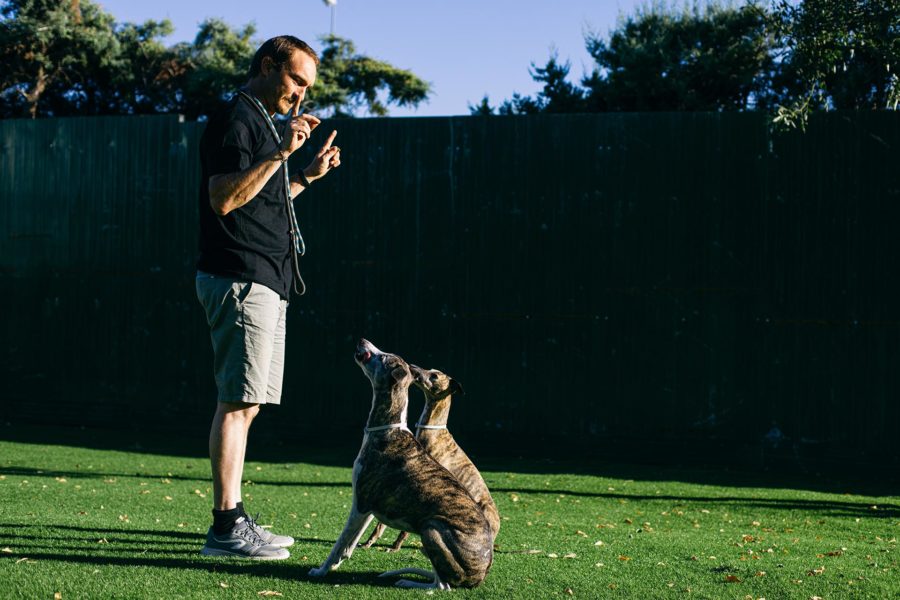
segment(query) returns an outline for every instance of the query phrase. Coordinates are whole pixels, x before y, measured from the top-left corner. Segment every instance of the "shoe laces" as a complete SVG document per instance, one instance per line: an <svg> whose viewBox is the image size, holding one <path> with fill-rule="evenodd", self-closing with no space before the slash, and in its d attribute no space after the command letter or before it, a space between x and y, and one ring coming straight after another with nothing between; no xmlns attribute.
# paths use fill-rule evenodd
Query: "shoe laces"
<svg viewBox="0 0 900 600"><path fill-rule="evenodd" d="M247 522L251 528L255 531L263 528L259 523L259 517L260 513L258 511L254 517L250 517L249 514L244 513L244 517Z"/></svg>
<svg viewBox="0 0 900 600"><path fill-rule="evenodd" d="M266 542L261 537L256 530L255 523L248 515L245 519L247 526L235 532L241 537L252 544L259 545L266 545Z"/></svg>

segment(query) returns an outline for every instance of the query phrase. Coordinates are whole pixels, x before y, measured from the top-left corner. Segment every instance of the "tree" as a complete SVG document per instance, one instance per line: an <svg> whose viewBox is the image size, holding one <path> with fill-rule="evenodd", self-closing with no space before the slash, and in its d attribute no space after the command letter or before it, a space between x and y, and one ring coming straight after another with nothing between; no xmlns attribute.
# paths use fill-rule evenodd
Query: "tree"
<svg viewBox="0 0 900 600"><path fill-rule="evenodd" d="M174 46L169 65L171 78L166 80L167 74L160 75L159 86L165 81L170 91L172 107L171 112L178 112L192 119L207 115L233 95L235 91L245 84L252 59L258 45L251 39L256 31L251 23L240 29L233 29L219 19L208 19L201 23L197 36L192 44L184 43Z"/></svg>
<svg viewBox="0 0 900 600"><path fill-rule="evenodd" d="M202 23L194 41L167 47L162 40L173 31L169 20L119 24L97 4L88 0L0 0L0 117L179 113L195 119L208 114L246 82L248 69L259 42L252 39L256 31L252 24L235 30L220 20L210 18ZM310 94L318 110L338 116L349 116L364 110L376 115L387 115L389 105L416 106L428 97L429 85L412 73L356 52L351 41L332 36L323 39L324 44L318 82Z"/></svg>
<svg viewBox="0 0 900 600"><path fill-rule="evenodd" d="M400 69L385 62L356 53L352 41L332 35L321 38L325 48L321 51L318 81L309 94L310 101L320 110L324 109L339 117L351 116L361 110L367 110L371 115L384 116L388 113L387 104L400 106L416 106L427 99L431 86L409 71Z"/></svg>
<svg viewBox="0 0 900 600"><path fill-rule="evenodd" d="M896 73L900 65L900 6L896 0L806 0L800 4L780 0L776 8L776 24L783 46L782 70L777 83L781 101L776 120L789 125L803 125L813 109L896 109L900 100L900 82Z"/></svg>
<svg viewBox="0 0 900 600"><path fill-rule="evenodd" d="M585 37L587 50L596 63L594 70L581 81L582 87L568 81L570 62L561 62L555 51L543 68L531 64L530 75L544 87L534 97L515 94L498 107L499 114L526 114L538 112L697 110L740 110L768 106L773 99L769 85L774 67L772 52L775 38L769 26L769 14L754 3L741 7L711 3L701 10L697 4L681 12L658 2L622 19L606 40L594 32ZM485 106L470 107L470 112L485 111Z"/></svg>
<svg viewBox="0 0 900 600"><path fill-rule="evenodd" d="M43 106L48 96L62 96L86 81L88 72L105 73L116 68L121 56L119 45L112 29L113 19L91 2L40 0L7 0L0 8L0 94L5 114L34 117L47 113Z"/></svg>
<svg viewBox="0 0 900 600"><path fill-rule="evenodd" d="M596 110L654 111L659 110L692 110L696 111L739 110L766 106L770 99L768 83L774 65L772 55L775 40L768 26L768 14L753 3L740 8L712 3L701 9L696 5L682 12L674 12L657 5L624 19L606 42L594 33L586 37L587 50L598 64L593 73L584 80L589 104Z"/></svg>
<svg viewBox="0 0 900 600"><path fill-rule="evenodd" d="M558 54L554 52L543 67L537 67L533 62L529 69L529 73L534 81L543 84L543 88L534 97L514 93L511 99L503 101L497 108L497 114L506 115L515 115L534 114L543 112L552 113L580 112L585 110L585 91L567 80L570 69L570 62L559 63ZM486 95L478 105L469 105L469 110L472 115L487 115L494 114L494 108L490 106L489 100Z"/></svg>

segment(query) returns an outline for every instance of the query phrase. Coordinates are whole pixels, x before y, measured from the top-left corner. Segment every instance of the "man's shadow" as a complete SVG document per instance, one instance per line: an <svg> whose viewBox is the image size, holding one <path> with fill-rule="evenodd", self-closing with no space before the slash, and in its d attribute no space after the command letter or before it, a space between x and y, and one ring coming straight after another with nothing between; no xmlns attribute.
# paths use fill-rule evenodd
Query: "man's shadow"
<svg viewBox="0 0 900 600"><path fill-rule="evenodd" d="M298 563L296 559L284 561L256 561L236 559L201 557L199 551L204 539L202 535L188 532L153 530L115 530L65 525L35 525L12 523L0 523L0 545L12 549L12 553L3 553L0 557L16 561L24 559L104 566L135 566L200 570L215 573L276 578L288 581L300 581L331 585L359 585L391 587L395 580L378 578L380 571L335 571L322 578L309 577L308 572L319 563ZM324 546L326 551L332 547L331 541L308 538L296 538L297 543L307 546ZM174 542L182 547L175 549L165 547L153 548L154 543L170 544ZM43 543L58 541L66 544ZM65 535L66 530L77 535ZM99 540L105 541L98 547ZM185 549L188 544L194 548ZM35 527L36 533L29 532Z"/></svg>

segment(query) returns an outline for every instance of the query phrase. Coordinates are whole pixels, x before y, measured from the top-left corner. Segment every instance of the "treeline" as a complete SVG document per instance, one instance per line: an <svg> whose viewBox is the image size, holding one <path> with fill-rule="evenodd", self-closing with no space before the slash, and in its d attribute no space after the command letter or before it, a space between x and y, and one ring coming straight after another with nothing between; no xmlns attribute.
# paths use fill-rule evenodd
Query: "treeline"
<svg viewBox="0 0 900 600"><path fill-rule="evenodd" d="M748 2L741 5L711 3L680 9L661 3L651 4L623 18L605 38L595 32L585 35L586 49L596 64L578 83L570 80L570 63L553 54L543 66L531 65L530 74L543 88L533 96L516 94L494 107L487 96L469 110L474 114L514 114L617 111L685 111L764 110L772 112L776 120L791 125L804 122L811 109L895 109L900 101L900 0L780 0L772 3Z"/></svg>
<svg viewBox="0 0 900 600"><path fill-rule="evenodd" d="M99 5L87 0L3 0L0 4L0 118L89 115L179 113L193 119L206 114L246 81L249 64L260 40L254 40L255 29L251 24L235 30L220 20L210 19L202 23L193 42L168 46L161 41L174 31L169 20L148 21L141 24L119 23ZM351 41L329 35L321 40L319 79L308 98L319 113L341 116L363 111L375 115L386 115L389 105L416 106L428 97L429 85L413 73L357 53Z"/></svg>

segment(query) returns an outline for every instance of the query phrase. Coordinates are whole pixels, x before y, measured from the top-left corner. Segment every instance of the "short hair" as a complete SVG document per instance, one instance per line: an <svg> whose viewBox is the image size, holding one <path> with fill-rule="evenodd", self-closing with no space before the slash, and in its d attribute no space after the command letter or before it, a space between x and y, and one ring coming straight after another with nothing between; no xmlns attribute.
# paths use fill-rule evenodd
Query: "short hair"
<svg viewBox="0 0 900 600"><path fill-rule="evenodd" d="M256 52L252 60L249 71L248 78L252 78L260 74L262 62L265 57L271 57L275 63L279 67L288 61L295 50L302 51L312 58L317 66L319 65L319 58L313 49L305 42L293 36L287 35L272 38L264 42Z"/></svg>

